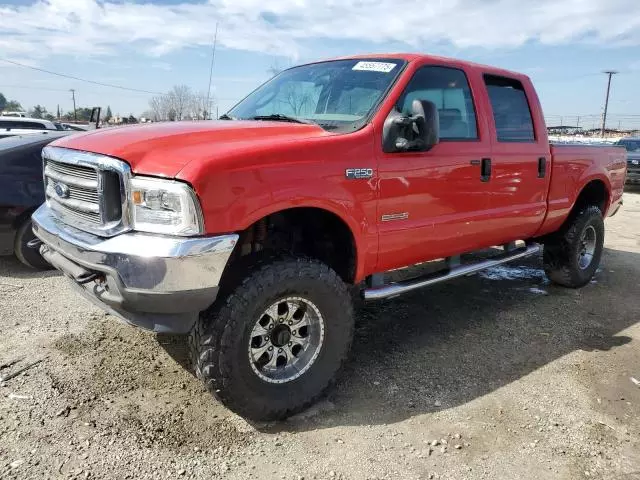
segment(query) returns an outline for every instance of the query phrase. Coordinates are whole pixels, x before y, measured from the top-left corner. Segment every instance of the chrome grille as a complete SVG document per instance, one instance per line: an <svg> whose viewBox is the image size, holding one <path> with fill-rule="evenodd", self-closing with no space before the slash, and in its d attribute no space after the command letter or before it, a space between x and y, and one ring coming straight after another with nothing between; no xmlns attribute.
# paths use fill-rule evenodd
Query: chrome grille
<svg viewBox="0 0 640 480"><path fill-rule="evenodd" d="M99 180L99 172L94 168L68 164L46 159L44 171L46 186L46 196L52 207L62 213L98 226L103 223L100 211ZM63 197L56 193L56 185L63 185L68 193Z"/></svg>
<svg viewBox="0 0 640 480"><path fill-rule="evenodd" d="M103 236L111 236L129 229L130 224L128 211L127 188L130 176L130 170L127 164L117 159L96 154L48 146L43 150L45 194L48 205L54 210L63 221L77 228Z"/></svg>

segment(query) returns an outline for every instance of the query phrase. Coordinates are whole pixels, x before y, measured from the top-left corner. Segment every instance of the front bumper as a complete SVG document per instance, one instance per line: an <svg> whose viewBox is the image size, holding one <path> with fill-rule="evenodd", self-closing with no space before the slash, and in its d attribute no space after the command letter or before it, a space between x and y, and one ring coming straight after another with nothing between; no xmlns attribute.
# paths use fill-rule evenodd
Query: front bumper
<svg viewBox="0 0 640 480"><path fill-rule="evenodd" d="M103 238L81 231L61 222L45 203L33 215L33 229L36 236L42 241L41 252L44 258L71 279L72 285L94 304L134 325L158 332L185 333L190 330L199 313L214 302L218 292L220 279L238 238L236 234L211 237L186 238L130 232L109 238Z"/></svg>

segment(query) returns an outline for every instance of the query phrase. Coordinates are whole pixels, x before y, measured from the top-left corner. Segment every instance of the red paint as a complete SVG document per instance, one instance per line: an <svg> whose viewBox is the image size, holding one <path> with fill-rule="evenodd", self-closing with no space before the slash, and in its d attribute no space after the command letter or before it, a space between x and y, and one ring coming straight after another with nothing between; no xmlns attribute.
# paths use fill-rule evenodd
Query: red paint
<svg viewBox="0 0 640 480"><path fill-rule="evenodd" d="M626 164L624 148L578 146L549 147L541 106L530 80L524 75L466 62L432 56L384 54L384 58L401 58L410 62L368 126L349 134L329 133L314 125L257 121L181 122L108 129L58 140L54 145L115 156L129 162L134 173L176 178L189 182L199 195L209 235L243 230L264 216L290 207L320 207L340 217L351 229L357 246L357 281L372 273L552 232L562 224L583 187L594 178L603 181L609 193L608 213L621 201ZM443 141L427 152L385 154L381 146L382 124L416 69L425 65L451 66L466 72L474 100L479 140L471 142ZM504 76L521 81L527 95L534 122L536 141L532 143L498 143L483 73ZM371 180L346 180L346 168L373 168L375 173ZM470 162L485 157L492 158L492 179L481 183L479 167ZM408 219L382 222L381 215L407 212ZM547 158L547 177L538 178L538 157Z"/></svg>

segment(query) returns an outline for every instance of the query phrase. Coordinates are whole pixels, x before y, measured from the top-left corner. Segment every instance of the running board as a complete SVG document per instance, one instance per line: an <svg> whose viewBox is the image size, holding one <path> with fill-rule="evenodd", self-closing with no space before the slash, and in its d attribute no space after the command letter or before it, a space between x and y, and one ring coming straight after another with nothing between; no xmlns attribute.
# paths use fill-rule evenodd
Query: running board
<svg viewBox="0 0 640 480"><path fill-rule="evenodd" d="M402 281L379 287L365 289L363 295L365 300L375 300L393 297L418 289L463 276L469 275L495 266L539 253L541 249L540 244L531 244L526 247L506 252L493 258L481 261L476 263L464 265L457 265L444 272L440 271L410 280Z"/></svg>

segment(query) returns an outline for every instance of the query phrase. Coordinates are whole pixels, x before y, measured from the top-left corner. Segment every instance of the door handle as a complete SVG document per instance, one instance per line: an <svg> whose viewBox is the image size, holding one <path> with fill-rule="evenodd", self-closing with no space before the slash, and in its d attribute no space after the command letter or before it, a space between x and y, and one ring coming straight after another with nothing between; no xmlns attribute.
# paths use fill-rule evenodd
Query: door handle
<svg viewBox="0 0 640 480"><path fill-rule="evenodd" d="M546 175L546 158L544 157L539 157L538 162L538 178L544 178Z"/></svg>
<svg viewBox="0 0 640 480"><path fill-rule="evenodd" d="M483 182L487 182L490 180L491 176L491 159L489 158L482 158L481 163L481 181Z"/></svg>

